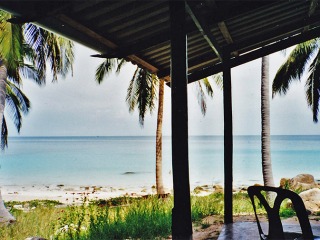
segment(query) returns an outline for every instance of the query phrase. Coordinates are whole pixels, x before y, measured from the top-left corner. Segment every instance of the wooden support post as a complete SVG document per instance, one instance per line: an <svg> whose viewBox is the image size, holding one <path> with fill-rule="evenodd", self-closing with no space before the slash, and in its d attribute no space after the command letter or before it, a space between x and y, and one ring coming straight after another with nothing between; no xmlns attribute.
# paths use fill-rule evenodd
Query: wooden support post
<svg viewBox="0 0 320 240"><path fill-rule="evenodd" d="M172 233L173 239L192 239L192 234L191 209L190 198L189 170L188 157L188 119L187 96L187 41L185 29L185 1L170 1L171 42L171 86L172 108L172 162L173 178L174 200L174 207L172 211Z"/></svg>
<svg viewBox="0 0 320 240"><path fill-rule="evenodd" d="M225 224L233 222L233 199L232 201L233 193L232 194L233 187L233 134L232 111L232 101L231 78L230 54L224 54L223 71L223 91L224 113L224 220Z"/></svg>

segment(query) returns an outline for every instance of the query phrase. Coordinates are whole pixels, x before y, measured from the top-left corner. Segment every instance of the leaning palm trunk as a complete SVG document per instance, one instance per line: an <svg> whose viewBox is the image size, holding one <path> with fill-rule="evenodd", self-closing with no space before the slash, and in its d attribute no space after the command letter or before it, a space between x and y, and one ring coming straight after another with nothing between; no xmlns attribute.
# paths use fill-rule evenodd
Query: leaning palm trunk
<svg viewBox="0 0 320 240"><path fill-rule="evenodd" d="M161 195L165 194L163 185L162 170L162 131L163 113L163 109L164 89L164 80L160 79L159 84L158 114L157 119L156 143L156 181L157 195Z"/></svg>
<svg viewBox="0 0 320 240"><path fill-rule="evenodd" d="M5 66L1 61L0 66L0 108L1 130L2 128L2 124L3 120L5 103L6 93L6 86L7 70ZM0 223L6 222L10 222L15 221L15 219L9 212L5 207L2 199L1 192L0 193Z"/></svg>
<svg viewBox="0 0 320 240"><path fill-rule="evenodd" d="M270 57L266 56L262 58L262 65L261 88L261 119L262 127L261 140L262 162L263 181L265 186L274 186L274 183L272 169L270 149L270 112L269 89L269 58Z"/></svg>

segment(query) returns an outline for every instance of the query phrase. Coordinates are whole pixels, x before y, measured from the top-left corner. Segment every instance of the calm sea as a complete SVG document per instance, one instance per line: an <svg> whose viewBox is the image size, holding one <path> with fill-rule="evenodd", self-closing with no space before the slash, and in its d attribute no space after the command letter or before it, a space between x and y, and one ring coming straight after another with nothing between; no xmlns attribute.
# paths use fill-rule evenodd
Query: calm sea
<svg viewBox="0 0 320 240"><path fill-rule="evenodd" d="M50 185L54 184L77 185L95 185L121 187L147 187L155 184L155 137L11 137L9 141L9 147L6 151L1 153L0 164L0 185ZM320 179L320 136L271 136L271 142L272 160L274 177L277 185L281 177L292 177L301 173L313 174L316 179ZM191 136L189 140L189 154L190 182L192 187L197 185L223 183L223 136ZM260 143L260 136L234 136L234 185L238 186L256 183L262 183ZM163 170L165 187L172 188L171 161L171 142L170 137L164 137L163 148Z"/></svg>

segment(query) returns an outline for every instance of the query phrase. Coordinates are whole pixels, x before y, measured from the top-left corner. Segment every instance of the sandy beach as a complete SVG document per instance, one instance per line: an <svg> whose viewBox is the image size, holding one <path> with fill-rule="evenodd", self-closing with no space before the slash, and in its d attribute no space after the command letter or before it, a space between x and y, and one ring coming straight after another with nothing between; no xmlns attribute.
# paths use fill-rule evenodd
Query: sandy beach
<svg viewBox="0 0 320 240"><path fill-rule="evenodd" d="M4 201L28 201L37 199L40 200L56 200L62 203L67 204L75 204L83 202L85 197L89 200L106 199L123 196L141 196L155 193L155 189L151 187L147 188L143 187L139 188L120 188L97 186L67 186L60 184L62 185L44 185L22 186L2 186L1 191L2 197Z"/></svg>
<svg viewBox="0 0 320 240"><path fill-rule="evenodd" d="M74 186L61 184L59 185L43 185L21 186L1 186L1 194L4 201L19 201L42 200L56 200L64 204L77 204L82 203L85 197L89 200L107 199L124 196L139 197L152 194L156 194L156 190L154 186L144 187L131 187L122 188L124 187L88 186ZM195 195L207 195L215 191L221 191L222 189L221 185L205 185L201 186L198 186L190 192ZM172 194L172 189L166 189L166 192Z"/></svg>

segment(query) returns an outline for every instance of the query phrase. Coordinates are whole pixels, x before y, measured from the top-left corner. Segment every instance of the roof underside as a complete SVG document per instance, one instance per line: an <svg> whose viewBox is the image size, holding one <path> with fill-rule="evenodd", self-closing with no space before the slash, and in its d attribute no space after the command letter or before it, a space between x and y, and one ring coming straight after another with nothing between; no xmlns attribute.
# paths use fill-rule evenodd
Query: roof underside
<svg viewBox="0 0 320 240"><path fill-rule="evenodd" d="M189 81L191 82L216 73L222 71L222 62L231 55L230 63L233 67L280 50L301 42L320 36L320 10L317 0L266 1L220 0L206 0L202 1L186 1L187 16L188 66ZM143 1L131 0L113 1L109 0L65 1L17 1L0 1L0 7L14 14L17 18L12 22L22 23L32 21L89 47L96 50L100 57L113 58L123 58L168 80L170 72L170 32L169 1Z"/></svg>

